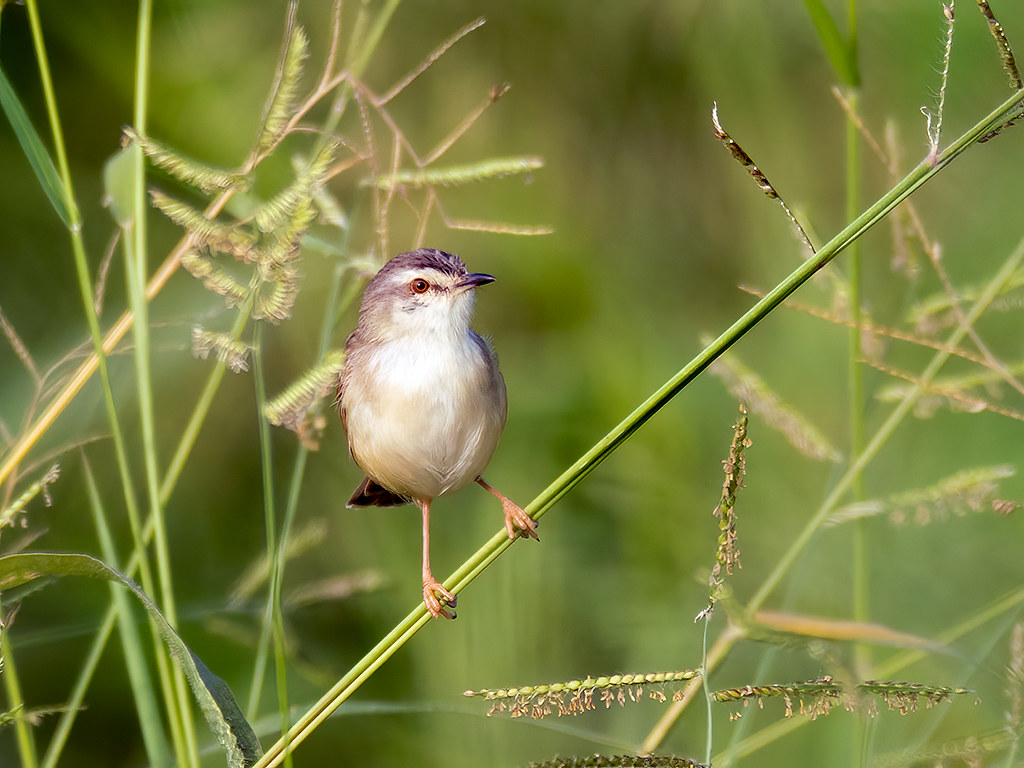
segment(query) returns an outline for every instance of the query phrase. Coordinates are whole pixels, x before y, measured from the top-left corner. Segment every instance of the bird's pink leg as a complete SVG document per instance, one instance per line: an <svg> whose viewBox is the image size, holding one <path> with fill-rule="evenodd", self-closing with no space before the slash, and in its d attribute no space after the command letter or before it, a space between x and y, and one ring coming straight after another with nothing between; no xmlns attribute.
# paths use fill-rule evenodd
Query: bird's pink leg
<svg viewBox="0 0 1024 768"><path fill-rule="evenodd" d="M484 481L483 477L478 477L475 481L501 501L505 517L505 525L509 538L514 539L518 536L526 538L540 539L536 532L537 522L532 518L521 508L494 488Z"/></svg>
<svg viewBox="0 0 1024 768"><path fill-rule="evenodd" d="M454 610L445 610L449 608L454 609L457 599L455 595L443 587L432 575L429 562L429 510L431 499L415 501L422 511L423 519L423 556L422 563L423 593L424 603L427 609L434 618L442 616L449 620L457 617Z"/></svg>

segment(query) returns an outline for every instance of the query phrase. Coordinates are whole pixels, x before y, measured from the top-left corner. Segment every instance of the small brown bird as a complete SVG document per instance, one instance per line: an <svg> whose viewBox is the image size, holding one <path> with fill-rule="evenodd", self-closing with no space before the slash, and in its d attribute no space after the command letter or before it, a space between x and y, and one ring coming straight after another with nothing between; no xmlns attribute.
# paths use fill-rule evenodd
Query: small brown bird
<svg viewBox="0 0 1024 768"><path fill-rule="evenodd" d="M504 427L507 410L506 387L495 355L489 344L470 328L475 288L495 281L491 275L469 272L459 257L439 250L421 249L393 257L375 276L365 290L356 328L346 341L346 362L339 381L337 404L353 461L367 474L348 502L348 507L402 505L411 501L421 509L423 526L423 598L433 617L455 618L456 597L432 577L429 559L429 513L432 500L475 481L502 501L508 537L537 537L536 522L526 512L484 481L481 475L491 458Z"/></svg>

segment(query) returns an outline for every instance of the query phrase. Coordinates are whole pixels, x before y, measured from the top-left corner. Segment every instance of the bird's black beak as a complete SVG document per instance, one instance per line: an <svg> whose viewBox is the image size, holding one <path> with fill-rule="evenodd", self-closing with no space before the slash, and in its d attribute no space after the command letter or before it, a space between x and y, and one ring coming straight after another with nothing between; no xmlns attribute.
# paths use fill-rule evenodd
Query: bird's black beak
<svg viewBox="0 0 1024 768"><path fill-rule="evenodd" d="M495 281L497 279L491 275L482 273L471 273L461 277L457 283L457 288L475 288Z"/></svg>

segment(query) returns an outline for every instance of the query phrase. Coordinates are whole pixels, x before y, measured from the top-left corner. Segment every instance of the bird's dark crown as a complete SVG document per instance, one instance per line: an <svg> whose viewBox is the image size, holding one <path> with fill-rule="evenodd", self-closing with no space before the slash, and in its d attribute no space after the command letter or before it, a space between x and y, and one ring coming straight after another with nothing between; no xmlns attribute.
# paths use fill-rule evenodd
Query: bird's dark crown
<svg viewBox="0 0 1024 768"><path fill-rule="evenodd" d="M403 270L432 269L455 278L462 277L468 273L466 266L458 256L444 251L422 248L414 251L402 253L391 259L381 270L379 274L388 274L395 271Z"/></svg>

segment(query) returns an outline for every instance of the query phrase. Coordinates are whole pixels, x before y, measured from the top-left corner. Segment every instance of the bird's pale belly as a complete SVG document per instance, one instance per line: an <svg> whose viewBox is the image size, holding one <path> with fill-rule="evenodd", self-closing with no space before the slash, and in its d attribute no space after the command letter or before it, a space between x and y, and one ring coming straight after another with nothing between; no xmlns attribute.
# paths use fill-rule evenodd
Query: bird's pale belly
<svg viewBox="0 0 1024 768"><path fill-rule="evenodd" d="M457 384L449 374L453 361L435 358L426 359L395 352L383 358L361 385L374 388L373 394L356 391L359 385L351 386L345 397L347 429L354 459L370 478L392 492L413 498L430 499L474 481L485 469L494 451L504 423L504 386L499 379L501 408L495 408L495 383L484 365L477 366L480 375L462 376Z"/></svg>

